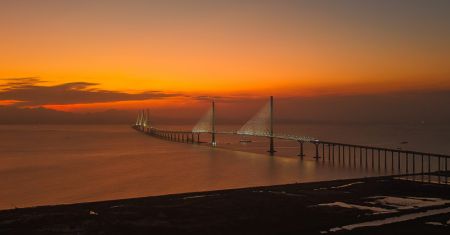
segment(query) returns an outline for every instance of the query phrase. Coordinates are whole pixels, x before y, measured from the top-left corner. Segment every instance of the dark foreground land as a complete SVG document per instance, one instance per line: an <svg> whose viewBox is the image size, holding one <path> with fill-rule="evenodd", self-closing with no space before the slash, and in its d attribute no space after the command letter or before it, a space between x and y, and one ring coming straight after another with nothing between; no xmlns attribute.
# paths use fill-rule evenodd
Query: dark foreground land
<svg viewBox="0 0 450 235"><path fill-rule="evenodd" d="M0 234L298 234L450 234L450 186L415 182L385 177L275 186L172 195L153 197L67 205L38 207L0 211ZM402 221L379 225L394 220ZM317 204L329 204L320 206Z"/></svg>

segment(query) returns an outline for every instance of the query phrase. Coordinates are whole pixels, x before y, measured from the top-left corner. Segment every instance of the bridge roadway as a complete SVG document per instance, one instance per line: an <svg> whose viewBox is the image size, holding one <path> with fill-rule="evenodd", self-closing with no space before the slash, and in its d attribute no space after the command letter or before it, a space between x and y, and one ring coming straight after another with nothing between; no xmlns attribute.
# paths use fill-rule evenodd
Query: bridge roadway
<svg viewBox="0 0 450 235"><path fill-rule="evenodd" d="M315 138L306 136L290 135L285 134L283 135L275 135L271 136L267 134L267 135L258 134L246 133L240 133L237 131L216 131L218 132L214 132L214 134L222 134L237 135L246 136L261 137L265 137L279 139L290 140L306 142L315 142L320 141ZM148 132L146 133L161 134L195 134L193 135L202 134L212 134L212 132L198 132L182 130L167 130L152 128L147 128L145 131L141 129L141 131ZM135 126L135 130L140 128Z"/></svg>

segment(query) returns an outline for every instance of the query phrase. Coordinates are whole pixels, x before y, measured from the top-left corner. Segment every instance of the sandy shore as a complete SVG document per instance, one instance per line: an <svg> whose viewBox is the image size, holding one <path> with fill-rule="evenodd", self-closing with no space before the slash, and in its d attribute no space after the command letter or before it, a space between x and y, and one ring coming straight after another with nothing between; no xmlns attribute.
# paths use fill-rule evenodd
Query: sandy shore
<svg viewBox="0 0 450 235"><path fill-rule="evenodd" d="M274 186L171 195L110 201L19 209L0 211L0 234L343 234L404 234L450 234L450 186L415 182L385 177Z"/></svg>

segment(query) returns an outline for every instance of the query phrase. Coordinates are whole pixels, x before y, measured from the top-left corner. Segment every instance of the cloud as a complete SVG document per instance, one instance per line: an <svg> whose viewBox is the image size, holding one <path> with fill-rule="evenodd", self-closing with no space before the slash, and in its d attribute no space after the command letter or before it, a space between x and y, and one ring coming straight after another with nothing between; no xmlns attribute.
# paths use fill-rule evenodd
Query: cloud
<svg viewBox="0 0 450 235"><path fill-rule="evenodd" d="M34 85L39 83L46 82L41 80L37 77L23 77L21 78L8 78L0 79L0 81L7 81L3 84L0 84L0 88L12 88L26 86Z"/></svg>
<svg viewBox="0 0 450 235"><path fill-rule="evenodd" d="M0 85L0 100L15 100L20 102L14 103L15 106L31 106L54 105L80 104L99 103L122 101L135 101L153 99L160 99L177 96L181 94L166 93L159 91L151 91L139 93L129 93L117 91L104 90L95 88L95 86L100 85L96 83L80 82L75 82L53 85L41 85L43 81L36 77L26 77L24 78L14 78L0 79L6 82Z"/></svg>

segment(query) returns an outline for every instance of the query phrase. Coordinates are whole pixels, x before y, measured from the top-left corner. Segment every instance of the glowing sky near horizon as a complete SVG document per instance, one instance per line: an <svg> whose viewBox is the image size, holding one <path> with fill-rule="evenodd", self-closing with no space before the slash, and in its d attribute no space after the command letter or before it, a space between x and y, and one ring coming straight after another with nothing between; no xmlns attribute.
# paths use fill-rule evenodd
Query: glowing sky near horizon
<svg viewBox="0 0 450 235"><path fill-rule="evenodd" d="M58 0L2 0L0 4L0 78L38 77L51 85L79 81L99 84L98 89L128 92L156 91L208 95L230 95L234 94L294 96L357 93L377 93L391 91L450 88L450 1L429 1L292 1L242 0L236 1L164 0L158 1L130 0L116 1L82 0L78 1Z"/></svg>

